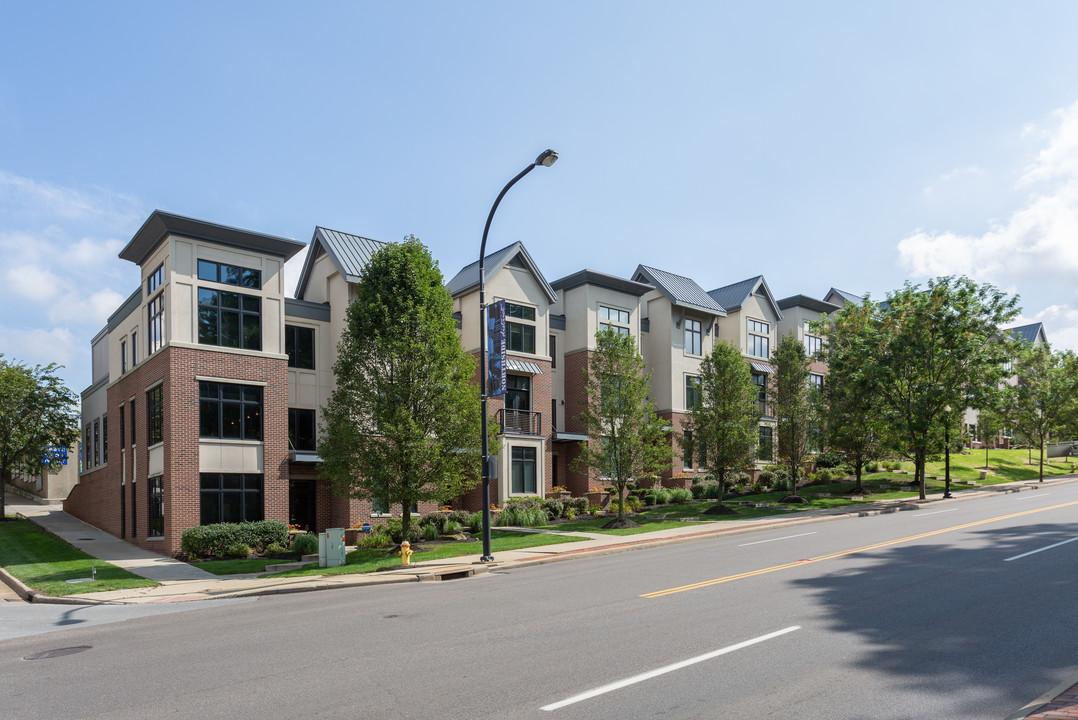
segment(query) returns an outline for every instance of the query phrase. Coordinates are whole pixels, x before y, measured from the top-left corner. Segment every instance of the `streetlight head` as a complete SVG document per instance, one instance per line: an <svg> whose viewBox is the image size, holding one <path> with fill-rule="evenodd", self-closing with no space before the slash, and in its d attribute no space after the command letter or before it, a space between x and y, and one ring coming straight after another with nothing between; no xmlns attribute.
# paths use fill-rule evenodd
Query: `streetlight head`
<svg viewBox="0 0 1078 720"><path fill-rule="evenodd" d="M542 153L536 158L535 163L537 165L541 165L545 167L551 167L559 157L557 151L549 149Z"/></svg>

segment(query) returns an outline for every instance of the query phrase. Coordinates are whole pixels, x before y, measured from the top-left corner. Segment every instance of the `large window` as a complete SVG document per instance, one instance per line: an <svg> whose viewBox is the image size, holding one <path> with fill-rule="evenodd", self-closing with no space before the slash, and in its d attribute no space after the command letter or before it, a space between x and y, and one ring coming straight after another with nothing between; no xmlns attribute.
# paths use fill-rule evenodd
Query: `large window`
<svg viewBox="0 0 1078 720"><path fill-rule="evenodd" d="M159 385L146 392L147 410L147 445L153 445L163 441L163 392L162 385Z"/></svg>
<svg viewBox="0 0 1078 720"><path fill-rule="evenodd" d="M822 348L822 339L818 336L811 333L810 321L804 321L803 325L804 337L804 348L807 356L812 357L818 354Z"/></svg>
<svg viewBox="0 0 1078 720"><path fill-rule="evenodd" d="M245 268L204 260L198 260L198 278L201 280L215 282L253 289L261 289L261 274L259 270Z"/></svg>
<svg viewBox="0 0 1078 720"><path fill-rule="evenodd" d="M289 408L288 425L289 442L292 450L305 451L316 451L315 410L305 409Z"/></svg>
<svg viewBox="0 0 1078 720"><path fill-rule="evenodd" d="M702 355L702 326L700 320L689 319L685 319L685 353L691 355L697 356Z"/></svg>
<svg viewBox="0 0 1078 720"><path fill-rule="evenodd" d="M765 374L752 373L752 379L757 388L757 408L760 413L767 415L768 413L767 403L768 399L768 376Z"/></svg>
<svg viewBox="0 0 1078 720"><path fill-rule="evenodd" d="M773 429L771 426L761 425L758 430L758 444L757 455L759 460L764 461L773 461Z"/></svg>
<svg viewBox="0 0 1078 720"><path fill-rule="evenodd" d="M693 456L692 452L693 448L693 433L686 429L683 433L682 450L683 448L683 467L687 470L691 470L693 467Z"/></svg>
<svg viewBox="0 0 1078 720"><path fill-rule="evenodd" d="M620 335L630 335L630 330L629 326L630 318L630 312L615 308L599 305L599 317L600 321L599 326L600 331L613 327Z"/></svg>
<svg viewBox="0 0 1078 720"><path fill-rule="evenodd" d="M200 344L214 345L252 350L261 350L261 299L256 296L204 288L199 288L198 293L199 314L198 327L198 340Z"/></svg>
<svg viewBox="0 0 1078 720"><path fill-rule="evenodd" d="M162 537L164 533L163 479L162 475L149 478L148 485L148 537Z"/></svg>
<svg viewBox="0 0 1078 720"><path fill-rule="evenodd" d="M536 334L535 319L535 308L512 303L506 303L506 316L507 350L531 354L535 354L536 350L535 343Z"/></svg>
<svg viewBox="0 0 1078 720"><path fill-rule="evenodd" d="M769 323L753 320L747 320L748 338L748 349L749 355L765 358L769 358L769 336L770 328Z"/></svg>
<svg viewBox="0 0 1078 720"><path fill-rule="evenodd" d="M236 522L259 521L263 519L263 476L256 474L218 473L201 473L200 478L200 521L202 525L224 522Z"/></svg>
<svg viewBox="0 0 1078 720"><path fill-rule="evenodd" d="M696 407L700 400L699 389L700 377L689 375L685 375L685 406L686 410L690 410Z"/></svg>
<svg viewBox="0 0 1078 720"><path fill-rule="evenodd" d="M288 359L288 367L303 369L315 369L314 346L314 328L285 325L285 346Z"/></svg>
<svg viewBox="0 0 1078 720"><path fill-rule="evenodd" d="M151 355L162 347L164 343L164 293L162 292L154 298L147 304L148 324L148 355Z"/></svg>
<svg viewBox="0 0 1078 720"><path fill-rule="evenodd" d="M536 449L532 447L513 447L511 457L511 492L515 494L537 494Z"/></svg>
<svg viewBox="0 0 1078 720"><path fill-rule="evenodd" d="M262 388L257 386L237 385L202 381L199 388L200 410L200 437L233 439L262 440Z"/></svg>
<svg viewBox="0 0 1078 720"><path fill-rule="evenodd" d="M810 373L807 379L807 384L810 390L822 390L824 383L824 376L820 374Z"/></svg>

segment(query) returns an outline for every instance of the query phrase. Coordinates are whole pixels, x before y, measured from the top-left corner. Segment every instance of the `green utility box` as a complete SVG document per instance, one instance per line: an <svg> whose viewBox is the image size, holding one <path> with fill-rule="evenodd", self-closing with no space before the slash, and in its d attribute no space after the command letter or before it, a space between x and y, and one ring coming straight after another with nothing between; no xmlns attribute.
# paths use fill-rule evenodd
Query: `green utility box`
<svg viewBox="0 0 1078 720"><path fill-rule="evenodd" d="M319 534L319 567L333 567L345 565L345 551L344 528L331 528Z"/></svg>

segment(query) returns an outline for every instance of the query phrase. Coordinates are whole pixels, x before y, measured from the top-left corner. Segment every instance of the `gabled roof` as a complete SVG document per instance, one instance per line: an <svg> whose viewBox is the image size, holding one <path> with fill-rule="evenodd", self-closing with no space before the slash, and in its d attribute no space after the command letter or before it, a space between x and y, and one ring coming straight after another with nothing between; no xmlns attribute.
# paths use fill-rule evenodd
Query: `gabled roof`
<svg viewBox="0 0 1078 720"><path fill-rule="evenodd" d="M710 291L708 295L728 310L735 310L741 308L745 301L755 294L760 294L771 307L777 318L781 319L783 315L770 290L763 276L757 276Z"/></svg>
<svg viewBox="0 0 1078 720"><path fill-rule="evenodd" d="M119 254L120 258L141 265L156 249L166 236L173 234L275 256L287 260L304 248L305 244L291 239L230 227L162 211L155 210Z"/></svg>
<svg viewBox="0 0 1078 720"><path fill-rule="evenodd" d="M795 295L777 301L779 308L784 310L795 307L802 307L816 312L829 314L840 310L841 306L828 302L820 300L803 295Z"/></svg>
<svg viewBox="0 0 1078 720"><path fill-rule="evenodd" d="M302 299L311 275L315 261L324 254L328 254L336 269L347 282L354 283L358 282L363 269L370 260L373 254L388 243L317 226L315 229L296 290L296 298Z"/></svg>
<svg viewBox="0 0 1078 720"><path fill-rule="evenodd" d="M517 241L506 247L487 255L484 259L484 270L487 280L498 273L507 265L512 265L525 268L533 275L547 296L550 303L554 303L557 298L556 292L547 281L521 242ZM479 287L479 262L477 261L462 268L447 284L447 288L452 296L463 295Z"/></svg>
<svg viewBox="0 0 1078 720"><path fill-rule="evenodd" d="M632 277L632 281L649 283L654 286L675 306L694 310L721 317L726 317L726 310L712 298L694 281L689 278L639 264Z"/></svg>
<svg viewBox="0 0 1078 720"><path fill-rule="evenodd" d="M863 303L864 298L854 294L839 290L833 287L824 295L823 301L836 305L843 304L847 302L859 305Z"/></svg>
<svg viewBox="0 0 1078 720"><path fill-rule="evenodd" d="M1027 325L1003 329L1002 334L1034 344L1047 342L1047 337L1042 323L1038 322Z"/></svg>

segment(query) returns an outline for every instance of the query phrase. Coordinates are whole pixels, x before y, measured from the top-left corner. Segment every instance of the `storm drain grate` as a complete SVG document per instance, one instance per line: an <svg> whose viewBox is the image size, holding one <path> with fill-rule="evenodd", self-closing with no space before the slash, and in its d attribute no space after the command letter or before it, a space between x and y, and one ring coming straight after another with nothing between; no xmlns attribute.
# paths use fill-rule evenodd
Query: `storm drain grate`
<svg viewBox="0 0 1078 720"><path fill-rule="evenodd" d="M74 646L72 647L60 648L43 651L26 656L22 659L27 660L47 659L75 654L91 649L91 646Z"/></svg>

